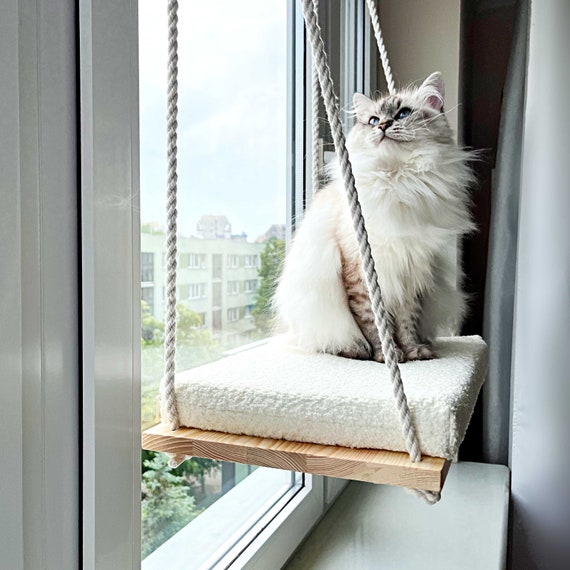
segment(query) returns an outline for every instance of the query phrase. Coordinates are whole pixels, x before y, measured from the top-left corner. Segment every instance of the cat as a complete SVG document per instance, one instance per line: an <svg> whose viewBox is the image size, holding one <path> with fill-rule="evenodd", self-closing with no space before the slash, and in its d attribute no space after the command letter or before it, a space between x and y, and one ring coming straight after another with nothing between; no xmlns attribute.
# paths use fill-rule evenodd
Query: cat
<svg viewBox="0 0 570 570"><path fill-rule="evenodd" d="M469 190L473 177L469 164L472 154L456 144L444 111L444 83L441 73L435 71L418 88L410 87L374 100L356 92L353 99L356 120L347 137L347 145L385 307L390 316L400 361L430 359L436 357L430 341L439 334L456 334L465 312L466 298L459 285L462 276L456 260L457 239L475 229L470 210ZM274 304L278 321L293 343L309 352L322 352L357 359L385 361L360 265L358 249L339 166L335 165L331 182L317 192L295 236L276 289Z"/></svg>

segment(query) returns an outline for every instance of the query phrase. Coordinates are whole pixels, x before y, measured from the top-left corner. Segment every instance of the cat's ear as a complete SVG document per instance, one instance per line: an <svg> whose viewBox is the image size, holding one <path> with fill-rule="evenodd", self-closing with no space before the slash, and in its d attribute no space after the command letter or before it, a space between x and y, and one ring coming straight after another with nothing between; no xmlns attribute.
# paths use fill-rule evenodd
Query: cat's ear
<svg viewBox="0 0 570 570"><path fill-rule="evenodd" d="M422 84L418 91L421 97L427 105L440 112L443 112L443 108L445 96L445 88L443 78L441 72L433 72Z"/></svg>
<svg viewBox="0 0 570 570"><path fill-rule="evenodd" d="M353 104L356 115L359 121L367 124L371 116L372 116L376 113L375 109L375 105L373 100L364 95L356 92L353 96Z"/></svg>

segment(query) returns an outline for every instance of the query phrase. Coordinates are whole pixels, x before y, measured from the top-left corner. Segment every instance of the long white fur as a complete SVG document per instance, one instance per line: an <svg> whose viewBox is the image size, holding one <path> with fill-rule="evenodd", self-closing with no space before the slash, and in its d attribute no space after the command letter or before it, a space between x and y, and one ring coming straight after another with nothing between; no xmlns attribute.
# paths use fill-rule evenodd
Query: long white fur
<svg viewBox="0 0 570 570"><path fill-rule="evenodd" d="M405 144L390 141L378 144L370 140L370 130L357 122L347 137L347 144L385 307L394 312L404 297L412 292L422 297L422 333L427 336L456 333L465 308L465 298L460 289L461 271L451 258L457 238L473 229L469 211L468 189L472 176L467 164L469 153L452 142L452 134L441 110L443 102L443 84L440 74L434 74L418 89L410 89L399 94L406 105L416 108L423 106L435 133L422 130L402 135ZM358 249L340 172L336 166L331 183L318 192L294 238L274 300L280 322L287 330L293 343L308 351L337 353L361 342L366 342L349 308L347 296L341 276L341 253L358 256ZM355 97L356 107L368 105L373 102Z"/></svg>

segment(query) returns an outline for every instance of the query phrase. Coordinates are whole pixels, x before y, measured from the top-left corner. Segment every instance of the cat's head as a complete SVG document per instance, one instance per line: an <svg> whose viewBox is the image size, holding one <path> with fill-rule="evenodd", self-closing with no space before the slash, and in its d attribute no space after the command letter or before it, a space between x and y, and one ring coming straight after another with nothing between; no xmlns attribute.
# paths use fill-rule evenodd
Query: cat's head
<svg viewBox="0 0 570 570"><path fill-rule="evenodd" d="M434 142L444 144L453 144L453 135L443 111L445 92L442 74L435 71L419 87L403 89L393 94L373 100L359 93L355 94L353 100L356 122L349 136L351 150L365 151L368 155L372 154L391 162L405 160L407 155L415 149L432 146Z"/></svg>

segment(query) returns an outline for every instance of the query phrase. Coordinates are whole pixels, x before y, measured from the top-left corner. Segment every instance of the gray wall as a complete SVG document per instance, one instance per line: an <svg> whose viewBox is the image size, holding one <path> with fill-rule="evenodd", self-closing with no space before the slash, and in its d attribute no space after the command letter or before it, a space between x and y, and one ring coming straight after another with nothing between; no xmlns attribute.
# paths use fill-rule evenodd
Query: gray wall
<svg viewBox="0 0 570 570"><path fill-rule="evenodd" d="M421 81L434 71L442 71L446 86L446 114L454 131L458 131L458 113L460 46L460 22L461 0L379 0L379 17L396 84L403 86L415 81ZM384 75L380 64L378 70L379 84L385 89Z"/></svg>

